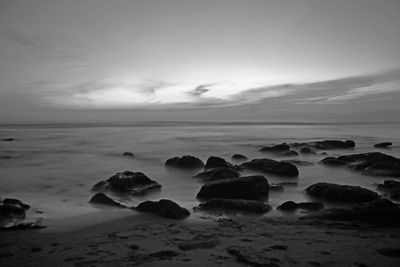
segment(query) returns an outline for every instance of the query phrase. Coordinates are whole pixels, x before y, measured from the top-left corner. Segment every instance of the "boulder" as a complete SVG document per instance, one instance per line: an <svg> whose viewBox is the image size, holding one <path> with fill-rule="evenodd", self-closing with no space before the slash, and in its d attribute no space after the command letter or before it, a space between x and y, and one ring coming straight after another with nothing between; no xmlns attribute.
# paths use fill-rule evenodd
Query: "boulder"
<svg viewBox="0 0 400 267"><path fill-rule="evenodd" d="M327 157L323 159L318 163L330 166L343 166L347 164L346 162L338 159L334 157Z"/></svg>
<svg viewBox="0 0 400 267"><path fill-rule="evenodd" d="M0 230L8 230L29 229L44 228L44 226L40 225L36 222L31 222L26 220L26 212L30 207L29 205L22 202L22 201L15 199L7 198L0 201Z"/></svg>
<svg viewBox="0 0 400 267"><path fill-rule="evenodd" d="M115 201L103 193L97 193L88 201L91 203L104 205L116 207L123 208L127 208L127 207Z"/></svg>
<svg viewBox="0 0 400 267"><path fill-rule="evenodd" d="M198 208L201 210L225 210L240 211L263 214L270 211L271 207L267 204L261 201L252 200L236 199L231 199L213 198L203 202L199 204Z"/></svg>
<svg viewBox="0 0 400 267"><path fill-rule="evenodd" d="M247 160L247 157L241 154L234 154L231 158L234 160Z"/></svg>
<svg viewBox="0 0 400 267"><path fill-rule="evenodd" d="M314 147L317 149L327 150L334 149L339 149L354 148L355 146L355 142L351 140L342 141L338 140L325 140L321 141L318 141L313 143Z"/></svg>
<svg viewBox="0 0 400 267"><path fill-rule="evenodd" d="M125 152L124 151L123 156L128 157L134 157L134 154L131 152Z"/></svg>
<svg viewBox="0 0 400 267"><path fill-rule="evenodd" d="M221 168L233 168L233 165L225 160L225 159L219 157L213 156L212 156L208 158L206 164L204 168L206 169Z"/></svg>
<svg viewBox="0 0 400 267"><path fill-rule="evenodd" d="M265 173L278 175L291 177L296 176L298 176L299 173L297 167L293 164L288 162L282 161L276 161L271 159L267 159L265 158L263 159L254 159L248 162L246 162L240 165L242 168L255 171L259 171Z"/></svg>
<svg viewBox="0 0 400 267"><path fill-rule="evenodd" d="M281 156L286 156L290 157L293 156L297 156L299 155L298 152L297 152L293 150L288 150L290 151L285 151L285 152L278 154Z"/></svg>
<svg viewBox="0 0 400 267"><path fill-rule="evenodd" d="M311 196L323 199L340 202L349 203L356 203L365 202L377 200L381 197L377 193L367 189L358 186L342 185L330 183L317 183L310 186L305 191Z"/></svg>
<svg viewBox="0 0 400 267"><path fill-rule="evenodd" d="M277 207L278 210L287 211L294 211L298 209L300 209L310 211L316 211L320 210L324 208L324 205L320 202L302 202L298 203L291 201L286 201Z"/></svg>
<svg viewBox="0 0 400 267"><path fill-rule="evenodd" d="M159 183L151 179L141 172L124 171L126 172L117 173L105 181L101 181L92 187L92 191L97 192L103 192L108 190L121 193L128 193L134 195L142 195L146 193L151 190L160 188L161 186Z"/></svg>
<svg viewBox="0 0 400 267"><path fill-rule="evenodd" d="M195 178L199 178L207 182L220 180L225 179L233 178L237 178L239 177L239 173L233 169L231 168L215 168L210 170L202 172L194 176Z"/></svg>
<svg viewBox="0 0 400 267"><path fill-rule="evenodd" d="M187 218L190 214L190 213L187 209L180 206L176 203L170 200L164 199L162 199L158 201L146 201L139 204L136 208L131 208L133 209L140 212L145 212L154 214L161 217L173 219L179 219L179 220Z"/></svg>
<svg viewBox="0 0 400 267"><path fill-rule="evenodd" d="M388 147L393 145L392 144L391 142L380 142L382 143L378 143L374 145L374 147L379 148L390 148Z"/></svg>
<svg viewBox="0 0 400 267"><path fill-rule="evenodd" d="M315 150L310 147L302 147L299 152L300 152L300 154L308 155L312 154L316 154Z"/></svg>
<svg viewBox="0 0 400 267"><path fill-rule="evenodd" d="M400 227L400 205L394 203L387 199L380 199L372 201L354 204L344 208L332 208L323 210L313 214L305 216L299 219L306 220L333 221L340 221L351 222L364 223L376 225L381 226L393 226Z"/></svg>
<svg viewBox="0 0 400 267"><path fill-rule="evenodd" d="M254 200L261 199L269 197L268 196L269 187L267 179L263 176L259 175L250 176L233 179L228 179L212 182L202 186L200 190L196 196L200 199L221 198L236 199L243 199Z"/></svg>
<svg viewBox="0 0 400 267"><path fill-rule="evenodd" d="M285 152L290 150L290 146L288 144L284 143L280 144L270 146L266 146L262 147L259 151L266 152L280 153Z"/></svg>
<svg viewBox="0 0 400 267"><path fill-rule="evenodd" d="M190 156L191 155L187 155L180 157L176 157L168 159L165 163L166 166L171 167L185 169L191 169L202 168L204 165L203 161L196 157Z"/></svg>

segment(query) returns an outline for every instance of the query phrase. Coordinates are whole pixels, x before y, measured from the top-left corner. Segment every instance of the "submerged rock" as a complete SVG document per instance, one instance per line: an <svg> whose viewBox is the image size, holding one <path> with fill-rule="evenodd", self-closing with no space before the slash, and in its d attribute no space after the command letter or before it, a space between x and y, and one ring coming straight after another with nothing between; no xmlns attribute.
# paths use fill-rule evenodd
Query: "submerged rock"
<svg viewBox="0 0 400 267"><path fill-rule="evenodd" d="M187 218L190 214L190 213L187 209L180 206L176 203L170 200L164 199L162 199L158 201L146 201L139 204L136 208L131 208L140 212L146 212L154 214L161 217L173 219L179 219L179 220Z"/></svg>
<svg viewBox="0 0 400 267"><path fill-rule="evenodd" d="M320 202L302 202L298 203L291 201L286 201L277 207L278 210L287 211L294 211L298 209L300 209L310 211L316 211L320 210L324 208L324 205Z"/></svg>
<svg viewBox="0 0 400 267"><path fill-rule="evenodd" d="M151 179L141 172L124 171L126 172L117 173L105 181L101 181L92 187L92 191L98 192L102 192L108 190L116 192L133 194L134 195L141 195L146 193L151 190L160 188L161 186L159 183Z"/></svg>
<svg viewBox="0 0 400 267"><path fill-rule="evenodd" d="M269 186L266 177L259 175L254 176L250 176L234 179L228 179L212 182L202 186L200 190L196 196L200 199L220 198L237 199L245 199L252 200L266 198L268 197Z"/></svg>
<svg viewBox="0 0 400 267"><path fill-rule="evenodd" d="M378 143L374 145L374 147L379 148L389 148L387 147L392 146L392 142L381 142L383 143Z"/></svg>
<svg viewBox="0 0 400 267"><path fill-rule="evenodd" d="M12 138L6 138L2 139L2 141L9 142L9 141L13 141L16 139Z"/></svg>
<svg viewBox="0 0 400 267"><path fill-rule="evenodd" d="M97 193L88 201L91 203L99 204L104 205L116 207L123 208L127 208L127 207L115 201L103 193Z"/></svg>
<svg viewBox="0 0 400 267"><path fill-rule="evenodd" d="M300 152L300 154L308 155L312 154L316 154L315 150L310 147L302 147L299 152Z"/></svg>
<svg viewBox="0 0 400 267"><path fill-rule="evenodd" d="M199 178L203 180L208 182L232 178L237 178L239 177L239 173L233 169L231 168L215 168L210 170L202 172L194 176L195 178Z"/></svg>
<svg viewBox="0 0 400 267"><path fill-rule="evenodd" d="M354 203L365 202L376 200L380 198L380 197L377 193L367 189L358 186L342 185L330 183L316 183L307 188L306 191L310 196L340 202Z"/></svg>
<svg viewBox="0 0 400 267"><path fill-rule="evenodd" d="M280 153L285 152L290 150L290 146L288 144L284 143L280 144L279 144L271 146L266 146L262 147L259 151L266 152Z"/></svg>
<svg viewBox="0 0 400 267"><path fill-rule="evenodd" d="M247 160L247 157L241 154L234 154L232 157L232 159L237 160Z"/></svg>
<svg viewBox="0 0 400 267"><path fill-rule="evenodd" d="M233 165L225 160L225 159L219 157L213 156L212 156L208 158L204 168L206 169L221 168L233 168Z"/></svg>
<svg viewBox="0 0 400 267"><path fill-rule="evenodd" d="M217 198L213 198L203 202L199 204L198 208L201 210L225 210L242 211L262 214L270 211L271 207L267 204L261 201L252 200L236 199L227 199Z"/></svg>
<svg viewBox="0 0 400 267"><path fill-rule="evenodd" d="M306 154L313 151L313 149L323 150L342 149L354 148L355 146L355 142L351 140L342 141L340 140L323 140L321 141L317 141L302 143L293 143L289 145L292 147L299 147L302 149L304 148L303 152Z"/></svg>
<svg viewBox="0 0 400 267"><path fill-rule="evenodd" d="M134 157L134 154L131 152L125 152L124 151L123 156L128 157Z"/></svg>
<svg viewBox="0 0 400 267"><path fill-rule="evenodd" d="M348 155L344 155L337 157L330 157L323 159L320 163L328 165L346 166L356 171L360 171L364 174L369 175L385 176L389 176L400 177L400 159L389 155L378 152L371 152L367 153L353 154Z"/></svg>
<svg viewBox="0 0 400 267"><path fill-rule="evenodd" d="M242 168L255 171L259 171L264 173L268 173L277 175L286 176L298 176L299 173L297 167L293 164L288 162L282 161L276 161L271 159L267 159L265 158L263 159L254 159L248 162L246 162L240 165Z"/></svg>
<svg viewBox="0 0 400 267"><path fill-rule="evenodd" d="M355 222L372 224L382 226L400 226L400 205L394 203L389 200L385 199L380 199L378 200L355 204L349 206L345 208L332 208L323 210L314 214L305 216L299 219L308 220L318 220Z"/></svg>
<svg viewBox="0 0 400 267"><path fill-rule="evenodd" d="M176 157L168 159L165 163L166 166L171 167L179 168L184 169L192 169L201 168L204 166L204 162L198 158L193 156L187 155L180 157Z"/></svg>

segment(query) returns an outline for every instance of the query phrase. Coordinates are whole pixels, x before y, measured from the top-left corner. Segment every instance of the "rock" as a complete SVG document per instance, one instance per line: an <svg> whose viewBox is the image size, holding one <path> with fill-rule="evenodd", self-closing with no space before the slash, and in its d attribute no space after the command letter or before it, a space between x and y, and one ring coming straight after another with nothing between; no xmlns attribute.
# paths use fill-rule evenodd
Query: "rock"
<svg viewBox="0 0 400 267"><path fill-rule="evenodd" d="M247 160L247 157L241 154L234 154L232 157L233 160Z"/></svg>
<svg viewBox="0 0 400 267"><path fill-rule="evenodd" d="M369 175L385 176L389 176L400 177L400 159L395 157L378 152L368 152L370 153L353 154L347 155L343 155L335 158L333 157L329 157L322 160L321 163L331 165L342 166L346 166L351 169L356 171L360 171L364 174Z"/></svg>
<svg viewBox="0 0 400 267"><path fill-rule="evenodd" d="M250 176L234 179L228 179L212 182L202 186L200 190L196 196L200 199L221 198L236 199L247 199L252 200L266 198L268 197L268 193L269 187L267 179L264 176L258 175L254 176Z"/></svg>
<svg viewBox="0 0 400 267"><path fill-rule="evenodd" d="M284 190L284 189L283 185L279 184L271 184L269 185L269 189L270 191L279 192L283 192Z"/></svg>
<svg viewBox="0 0 400 267"><path fill-rule="evenodd" d="M26 212L30 207L29 205L22 202L22 201L15 199L7 198L0 201L0 230L4 231L5 230L15 230L30 229L43 228L45 227L40 225L35 222L31 222L26 220Z"/></svg>
<svg viewBox="0 0 400 267"><path fill-rule="evenodd" d="M253 249L255 248L244 246L231 246L226 248L227 252L231 255L235 256L237 261L245 264L248 265L256 267L279 267L279 259L275 258L268 258L267 256L268 254L263 251L257 251Z"/></svg>
<svg viewBox="0 0 400 267"><path fill-rule="evenodd" d="M316 154L315 150L309 147L302 147L299 152L300 152L300 154L308 155L312 154Z"/></svg>
<svg viewBox="0 0 400 267"><path fill-rule="evenodd" d="M198 208L201 210L225 210L242 211L262 214L270 211L271 207L263 202L254 200L234 199L213 198L203 202L199 204Z"/></svg>
<svg viewBox="0 0 400 267"><path fill-rule="evenodd" d="M2 141L9 142L9 141L13 141L16 139L12 138L6 138L2 139Z"/></svg>
<svg viewBox="0 0 400 267"><path fill-rule="evenodd" d="M210 170L202 172L194 176L195 178L199 178L203 180L208 182L232 178L237 178L239 177L239 173L233 169L231 168L215 168Z"/></svg>
<svg viewBox="0 0 400 267"><path fill-rule="evenodd" d="M290 160L282 160L282 162L285 162L293 164L297 166L311 166L314 164L312 163L307 161L292 159Z"/></svg>
<svg viewBox="0 0 400 267"><path fill-rule="evenodd" d="M298 152L297 152L293 150L288 150L290 151L286 151L278 155L283 156L297 156L299 155Z"/></svg>
<svg viewBox="0 0 400 267"><path fill-rule="evenodd" d="M379 148L390 148L388 147L393 145L392 144L391 142L381 142L383 143L378 143L374 145L374 147Z"/></svg>
<svg viewBox="0 0 400 267"><path fill-rule="evenodd" d="M349 203L354 203L365 202L370 201L377 200L381 197L378 194L372 191L358 186L342 185L335 184L331 183L316 183L307 188L306 191L309 195L315 197L335 201Z"/></svg>
<svg viewBox="0 0 400 267"><path fill-rule="evenodd" d="M332 221L339 221L352 222L365 223L372 224L380 226L400 226L400 205L394 203L389 200L385 199L381 199L373 201L367 202L354 204L349 206L345 208L332 208L323 210L313 214L305 216L299 219L305 220Z"/></svg>
<svg viewBox="0 0 400 267"><path fill-rule="evenodd" d="M259 151L266 152L280 153L291 150L290 149L290 146L288 144L284 143L280 144L271 146L266 146L262 147Z"/></svg>
<svg viewBox="0 0 400 267"><path fill-rule="evenodd" d="M179 168L184 169L191 169L202 168L204 165L203 161L198 158L188 155L187 155L180 157L176 157L168 159L165 163L166 166L171 167Z"/></svg>
<svg viewBox="0 0 400 267"><path fill-rule="evenodd" d="M392 194L390 197L390 199L392 199L396 201L400 201L400 193L394 193L396 194Z"/></svg>
<svg viewBox="0 0 400 267"><path fill-rule="evenodd" d="M338 140L326 140L322 141L318 141L313 144L315 148L325 150L335 149L354 148L355 146L355 142L351 140L342 141Z"/></svg>
<svg viewBox="0 0 400 267"><path fill-rule="evenodd" d="M233 168L233 165L225 160L225 159L219 157L213 156L212 156L208 158L206 164L204 168L206 169L221 168Z"/></svg>
<svg viewBox="0 0 400 267"><path fill-rule="evenodd" d="M396 248L393 248L389 247L387 248L383 248L378 250L379 253L385 256L389 257L400 258L400 247Z"/></svg>
<svg viewBox="0 0 400 267"><path fill-rule="evenodd" d="M304 202L296 203L292 201L286 201L277 207L278 210L287 211L294 211L298 209L300 209L310 211L315 211L320 210L324 208L324 205L320 202Z"/></svg>
<svg viewBox="0 0 400 267"><path fill-rule="evenodd" d="M131 152L125 152L124 151L123 156L128 157L134 157L134 154Z"/></svg>
<svg viewBox="0 0 400 267"><path fill-rule="evenodd" d="M377 188L379 191L383 191L392 194L400 193L400 181L392 180L385 180L383 184L378 184Z"/></svg>
<svg viewBox="0 0 400 267"><path fill-rule="evenodd" d="M139 211L140 212L146 212L154 214L161 217L173 219L179 219L179 220L187 218L190 214L190 212L186 209L180 206L174 202L170 200L164 199L162 199L158 201L147 201L140 203L137 207L132 209Z"/></svg>
<svg viewBox="0 0 400 267"><path fill-rule="evenodd" d="M105 181L101 181L92 187L92 191L97 192L102 192L108 190L116 192L120 192L127 193L135 195L141 195L146 193L151 190L161 188L161 185L155 181L151 179L141 172L124 171L126 172L117 173Z"/></svg>
<svg viewBox="0 0 400 267"><path fill-rule="evenodd" d="M291 177L296 176L298 176L299 173L297 167L291 163L286 162L282 161L276 161L271 159L267 159L266 158L262 159L254 159L248 162L246 162L240 165L242 168L255 171L259 171L265 173Z"/></svg>
<svg viewBox="0 0 400 267"><path fill-rule="evenodd" d="M115 201L103 193L97 193L88 201L91 203L100 204L110 206L123 208L127 208L127 207Z"/></svg>

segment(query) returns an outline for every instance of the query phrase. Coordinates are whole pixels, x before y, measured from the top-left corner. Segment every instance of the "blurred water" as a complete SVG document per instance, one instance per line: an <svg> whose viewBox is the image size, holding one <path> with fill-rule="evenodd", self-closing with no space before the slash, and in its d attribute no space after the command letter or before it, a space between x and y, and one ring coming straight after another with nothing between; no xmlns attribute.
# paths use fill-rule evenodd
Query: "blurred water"
<svg viewBox="0 0 400 267"><path fill-rule="evenodd" d="M49 220L93 213L99 211L99 207L95 207L87 203L91 196L90 188L97 182L106 179L117 172L127 170L140 171L162 184L162 190L151 193L144 197L124 198L128 205L134 205L145 199L170 198L191 209L198 204L195 196L202 184L192 177L196 172L191 171L183 172L164 168L165 159L175 156L189 154L199 157L205 161L211 155L221 156L229 160L234 153L241 153L249 157L249 159L267 157L281 160L286 159L258 152L259 146L284 142L302 142L326 139L351 139L356 141L356 149L326 151L331 155L346 154L371 151L379 151L399 157L400 153L400 124L318 124L206 123L181 123L97 124L56 124L0 125L0 139L12 136L16 140L12 142L0 142L0 197L11 197L20 199L32 205L32 214L36 211L44 212L37 215ZM298 187L285 187L285 193L270 193L269 203L274 207L286 200L303 201L308 199L303 190L311 184L321 181L328 181L343 184L358 185L375 190L375 183L381 182L384 178L364 176L344 169L315 165L299 167L300 176L296 179L284 179L270 175L266 176L271 183L298 180ZM395 144L391 150L381 150L373 148L373 143L389 140ZM325 156L319 155L299 156L299 159L316 163ZM121 156L126 150L135 153L134 159Z"/></svg>

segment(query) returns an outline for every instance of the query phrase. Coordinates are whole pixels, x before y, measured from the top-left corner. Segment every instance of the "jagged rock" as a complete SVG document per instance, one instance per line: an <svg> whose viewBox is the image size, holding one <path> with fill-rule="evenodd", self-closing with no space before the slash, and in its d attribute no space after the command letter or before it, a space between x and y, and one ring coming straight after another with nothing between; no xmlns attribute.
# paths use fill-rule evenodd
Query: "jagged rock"
<svg viewBox="0 0 400 267"><path fill-rule="evenodd" d="M202 172L194 176L195 178L199 178L203 180L208 182L232 178L237 178L239 177L239 173L233 169L231 168L215 168L210 170Z"/></svg>
<svg viewBox="0 0 400 267"><path fill-rule="evenodd" d="M131 152L125 152L124 151L123 156L128 157L134 157L134 154Z"/></svg>
<svg viewBox="0 0 400 267"><path fill-rule="evenodd" d="M297 167L291 163L282 161L276 161L271 159L267 159L263 158L265 159L254 159L248 162L246 162L240 165L242 168L255 171L260 171L260 172L272 174L284 176L298 176L299 173Z"/></svg>
<svg viewBox="0 0 400 267"><path fill-rule="evenodd" d="M188 155L187 155L180 157L176 157L168 159L165 163L166 166L171 167L179 168L184 169L192 169L201 168L204 166L204 162L198 158Z"/></svg>
<svg viewBox="0 0 400 267"><path fill-rule="evenodd" d="M254 200L234 199L213 198L203 202L199 204L198 208L201 210L227 210L242 211L262 214L270 211L271 207L263 202Z"/></svg>
<svg viewBox="0 0 400 267"><path fill-rule="evenodd" d="M309 195L315 197L334 201L351 203L355 203L371 201L379 199L380 197L378 194L372 191L358 186L342 185L330 183L316 183L307 188L306 191Z"/></svg>
<svg viewBox="0 0 400 267"><path fill-rule="evenodd" d="M160 188L162 186L155 181L151 179L141 172L124 171L126 172L117 173L105 181L101 181L92 187L92 191L98 192L102 192L108 190L116 192L120 192L127 193L135 195L141 195L146 193L151 190Z"/></svg>
<svg viewBox="0 0 400 267"><path fill-rule="evenodd" d="M333 221L355 222L362 223L367 223L376 225L381 226L400 226L400 205L394 203L389 200L385 199L380 199L373 201L367 202L354 204L344 208L332 208L323 210L310 215L305 216L299 219L306 220Z"/></svg>
<svg viewBox="0 0 400 267"><path fill-rule="evenodd" d="M383 143L378 143L374 145L374 147L379 148L389 148L387 147L392 146L392 143L390 142L381 142Z"/></svg>
<svg viewBox="0 0 400 267"><path fill-rule="evenodd" d="M206 169L221 168L233 168L233 165L225 160L225 159L219 157L213 156L212 156L208 158L206 164L204 168Z"/></svg>
<svg viewBox="0 0 400 267"><path fill-rule="evenodd" d="M127 207L115 201L103 193L97 193L88 201L92 203L105 205L110 206L123 208L127 208Z"/></svg>
<svg viewBox="0 0 400 267"><path fill-rule="evenodd" d="M310 211L315 211L320 210L324 208L324 205L320 202L302 202L298 203L291 201L286 201L277 207L278 210L287 211L294 211L298 209L300 209Z"/></svg>
<svg viewBox="0 0 400 267"><path fill-rule="evenodd" d="M147 201L140 203L137 207L132 209L139 211L140 212L146 212L154 214L161 217L173 219L179 219L179 220L187 218L190 214L190 212L186 209L180 206L176 203L170 200L164 199L162 199L158 201Z"/></svg>
<svg viewBox="0 0 400 267"><path fill-rule="evenodd" d="M247 157L241 154L234 154L232 157L232 159L237 160L247 160Z"/></svg>
<svg viewBox="0 0 400 267"><path fill-rule="evenodd" d="M196 196L200 199L220 198L237 199L260 199L268 197L268 193L269 187L267 179L264 176L258 175L254 176L250 176L234 179L228 179L212 182L202 186L200 190Z"/></svg>

